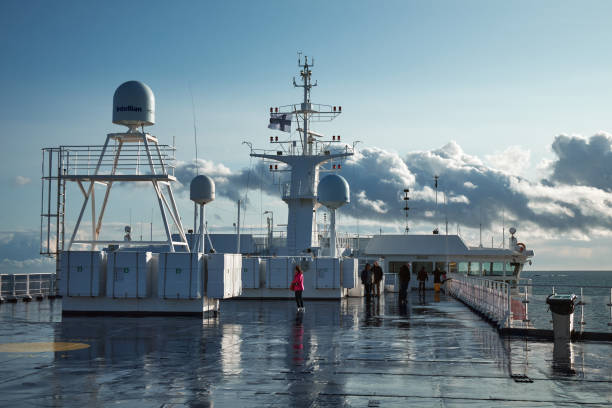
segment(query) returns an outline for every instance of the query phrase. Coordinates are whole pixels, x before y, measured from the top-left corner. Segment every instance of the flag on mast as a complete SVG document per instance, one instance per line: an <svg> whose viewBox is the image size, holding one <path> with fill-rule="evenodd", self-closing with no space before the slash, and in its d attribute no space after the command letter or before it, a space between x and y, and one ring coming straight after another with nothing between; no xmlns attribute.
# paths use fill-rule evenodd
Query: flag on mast
<svg viewBox="0 0 612 408"><path fill-rule="evenodd" d="M280 130L286 132L291 132L291 128L292 114L278 113L271 113L271 115L269 123L268 128L273 129Z"/></svg>

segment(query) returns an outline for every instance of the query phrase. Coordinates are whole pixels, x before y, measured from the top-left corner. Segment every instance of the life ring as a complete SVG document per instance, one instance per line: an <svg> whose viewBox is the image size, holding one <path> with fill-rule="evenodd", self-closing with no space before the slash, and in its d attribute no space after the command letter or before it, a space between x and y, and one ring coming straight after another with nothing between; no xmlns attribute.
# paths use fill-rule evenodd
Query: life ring
<svg viewBox="0 0 612 408"><path fill-rule="evenodd" d="M525 251L526 247L527 246L523 243L517 243L517 245L519 248L519 252L521 252L521 253Z"/></svg>

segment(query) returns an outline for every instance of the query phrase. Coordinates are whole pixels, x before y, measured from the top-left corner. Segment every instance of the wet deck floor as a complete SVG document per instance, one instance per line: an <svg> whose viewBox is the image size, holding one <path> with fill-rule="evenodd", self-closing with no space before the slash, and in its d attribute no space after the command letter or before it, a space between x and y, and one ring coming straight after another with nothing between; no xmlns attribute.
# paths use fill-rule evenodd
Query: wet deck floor
<svg viewBox="0 0 612 408"><path fill-rule="evenodd" d="M57 352L0 352L0 406L104 406L108 405L141 406L280 406L328 407L347 406L487 406L610 406L612 402L612 343L578 343L572 345L572 361L547 342L501 339L493 328L455 300L429 293L423 302L412 292L409 308L400 309L393 294L368 304L362 299L306 302L306 313L299 315L290 301L225 301L218 319L175 317L120 318L116 317L60 317L61 300L0 305L0 343L75 342L88 344L86 349ZM510 374L526 375L532 382L516 382ZM573 373L568 372L567 362L573 361Z"/></svg>

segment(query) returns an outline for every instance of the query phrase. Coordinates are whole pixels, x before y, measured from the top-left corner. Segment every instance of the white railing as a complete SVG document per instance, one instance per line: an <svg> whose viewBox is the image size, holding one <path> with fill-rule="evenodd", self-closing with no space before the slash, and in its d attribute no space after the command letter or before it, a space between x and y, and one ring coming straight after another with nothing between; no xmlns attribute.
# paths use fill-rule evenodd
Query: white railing
<svg viewBox="0 0 612 408"><path fill-rule="evenodd" d="M55 277L55 273L41 273L39 274L0 274L0 300L32 299L33 296L47 296L56 294Z"/></svg>
<svg viewBox="0 0 612 408"><path fill-rule="evenodd" d="M454 275L446 281L446 291L450 294L486 316L496 323L500 327L510 327L512 322L510 286L507 283L498 281L458 275Z"/></svg>

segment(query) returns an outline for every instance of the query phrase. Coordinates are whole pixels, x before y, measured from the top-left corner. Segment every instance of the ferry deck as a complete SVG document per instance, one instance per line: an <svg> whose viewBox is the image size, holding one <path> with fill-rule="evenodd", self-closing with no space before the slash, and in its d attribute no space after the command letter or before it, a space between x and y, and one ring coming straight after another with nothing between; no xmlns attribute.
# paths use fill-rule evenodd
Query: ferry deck
<svg viewBox="0 0 612 408"><path fill-rule="evenodd" d="M273 406L321 407L358 406L366 407L514 406L534 407L563 406L611 406L612 399L612 343L574 342L569 350L559 350L551 343L502 338L495 329L455 299L429 291L423 299L412 291L407 307L399 307L396 294L388 294L369 303L363 298L350 298L339 301L307 301L305 314L297 314L294 301L231 300L222 302L220 316L207 318L179 317L61 317L61 299L0 305L0 391L2 406L138 406L250 407Z"/></svg>

